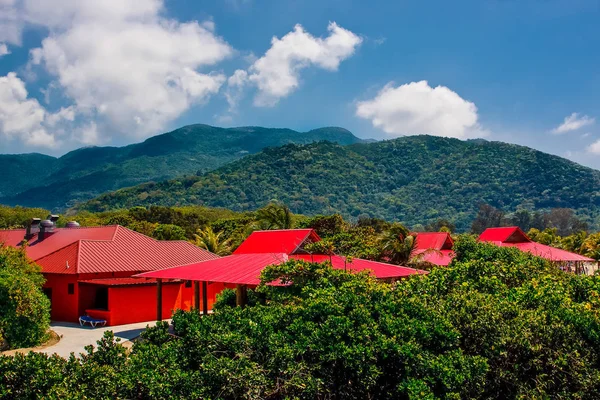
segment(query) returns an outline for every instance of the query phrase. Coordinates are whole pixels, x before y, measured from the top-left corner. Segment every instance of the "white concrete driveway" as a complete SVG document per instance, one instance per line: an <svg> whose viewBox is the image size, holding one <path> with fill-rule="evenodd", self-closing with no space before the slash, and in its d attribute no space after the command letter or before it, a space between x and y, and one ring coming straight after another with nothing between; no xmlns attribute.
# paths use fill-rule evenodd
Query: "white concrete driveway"
<svg viewBox="0 0 600 400"><path fill-rule="evenodd" d="M101 339L105 331L109 330L113 331L115 337L121 338L121 343L129 341L139 336L142 331L149 325L154 327L156 321L145 322L107 327L101 327L91 328L88 324L82 327L78 324L57 322L51 324L51 329L55 331L61 338L57 344L36 351L51 354L55 353L63 357L68 357L72 351L77 356L81 353L85 352L85 346L92 344L96 347L96 342Z"/></svg>

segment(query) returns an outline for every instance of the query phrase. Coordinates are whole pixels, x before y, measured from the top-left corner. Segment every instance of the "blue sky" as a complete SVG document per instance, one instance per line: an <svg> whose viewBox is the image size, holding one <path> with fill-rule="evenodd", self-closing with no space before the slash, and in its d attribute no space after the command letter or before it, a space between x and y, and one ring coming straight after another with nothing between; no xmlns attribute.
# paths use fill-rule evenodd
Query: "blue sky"
<svg viewBox="0 0 600 400"><path fill-rule="evenodd" d="M600 1L589 0L485 1L368 1L151 0L88 2L84 1L0 0L0 44L0 78L0 152L18 153L35 151L57 155L84 145L123 145L194 122L222 126L254 125L290 128L301 131L332 125L345 127L360 137L381 139L423 133L462 138L479 137L522 144L600 169Z"/></svg>

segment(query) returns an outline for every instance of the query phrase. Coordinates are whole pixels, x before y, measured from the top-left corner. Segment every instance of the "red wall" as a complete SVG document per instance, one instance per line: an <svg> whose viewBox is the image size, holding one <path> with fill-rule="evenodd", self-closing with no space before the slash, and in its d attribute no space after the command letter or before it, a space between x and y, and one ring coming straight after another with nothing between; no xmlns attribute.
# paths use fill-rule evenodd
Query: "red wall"
<svg viewBox="0 0 600 400"><path fill-rule="evenodd" d="M51 319L54 321L65 321L74 322L78 321L78 292L77 275L73 274L45 274L46 282L44 288L52 288L51 309ZM74 294L68 294L68 283L74 283Z"/></svg>
<svg viewBox="0 0 600 400"><path fill-rule="evenodd" d="M106 319L108 325L117 325L147 321L154 321L156 317L156 311L157 289L155 285L110 286L108 292L109 311L103 311L96 310L88 312L86 311L94 308L97 285L78 284L78 280L127 277L133 273L104 273L102 274L83 274L78 276L74 274L44 274L47 280L44 287L52 289L52 304L51 319L55 321L78 322L79 317L88 313L91 317ZM163 283L163 300L162 315L164 319L170 318L174 309L190 310L194 305L193 286L186 288L184 284L175 284ZM208 288L208 310L212 309L217 294L225 288L235 288L235 285L219 283L209 283ZM74 294L68 295L68 283L74 283ZM203 310L202 299L202 285L200 282L200 309Z"/></svg>
<svg viewBox="0 0 600 400"><path fill-rule="evenodd" d="M157 314L157 289L156 285L137 286L117 286L109 288L109 295L110 325L119 325L137 322L152 321L156 320ZM163 319L167 319L171 317L173 310L179 308L180 292L180 284L163 284L162 291L162 315Z"/></svg>

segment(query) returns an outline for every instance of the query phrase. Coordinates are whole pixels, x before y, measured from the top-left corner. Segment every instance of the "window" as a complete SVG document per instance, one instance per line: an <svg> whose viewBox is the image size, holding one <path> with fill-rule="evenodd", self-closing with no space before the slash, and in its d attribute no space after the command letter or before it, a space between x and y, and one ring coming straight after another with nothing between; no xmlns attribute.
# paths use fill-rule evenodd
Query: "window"
<svg viewBox="0 0 600 400"><path fill-rule="evenodd" d="M68 293L69 295L73 295L74 293L74 283L69 283L68 286Z"/></svg>

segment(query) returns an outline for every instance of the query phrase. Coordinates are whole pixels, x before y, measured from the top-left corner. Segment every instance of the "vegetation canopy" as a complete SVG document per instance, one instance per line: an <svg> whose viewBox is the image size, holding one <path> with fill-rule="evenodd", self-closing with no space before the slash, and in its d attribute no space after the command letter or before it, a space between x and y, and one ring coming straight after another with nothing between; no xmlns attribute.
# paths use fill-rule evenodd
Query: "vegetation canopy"
<svg viewBox="0 0 600 400"><path fill-rule="evenodd" d="M565 274L543 260L513 249L481 244L466 236L456 243L457 258L448 268L435 268L430 274L394 283L378 282L366 273L355 274L333 269L328 265L295 261L267 268L262 275L263 284L249 294L250 304L244 308L231 306L231 292L224 292L211 316L203 317L197 312L177 312L173 319L174 337L162 322L146 331L129 354L109 334L82 358L66 360L38 354L0 358L0 388L3 398L58 397L128 398L285 399L364 399L478 398L493 399L540 398L596 398L600 388L599 348L600 342L600 278ZM274 281L286 284L280 287L266 284Z"/></svg>

